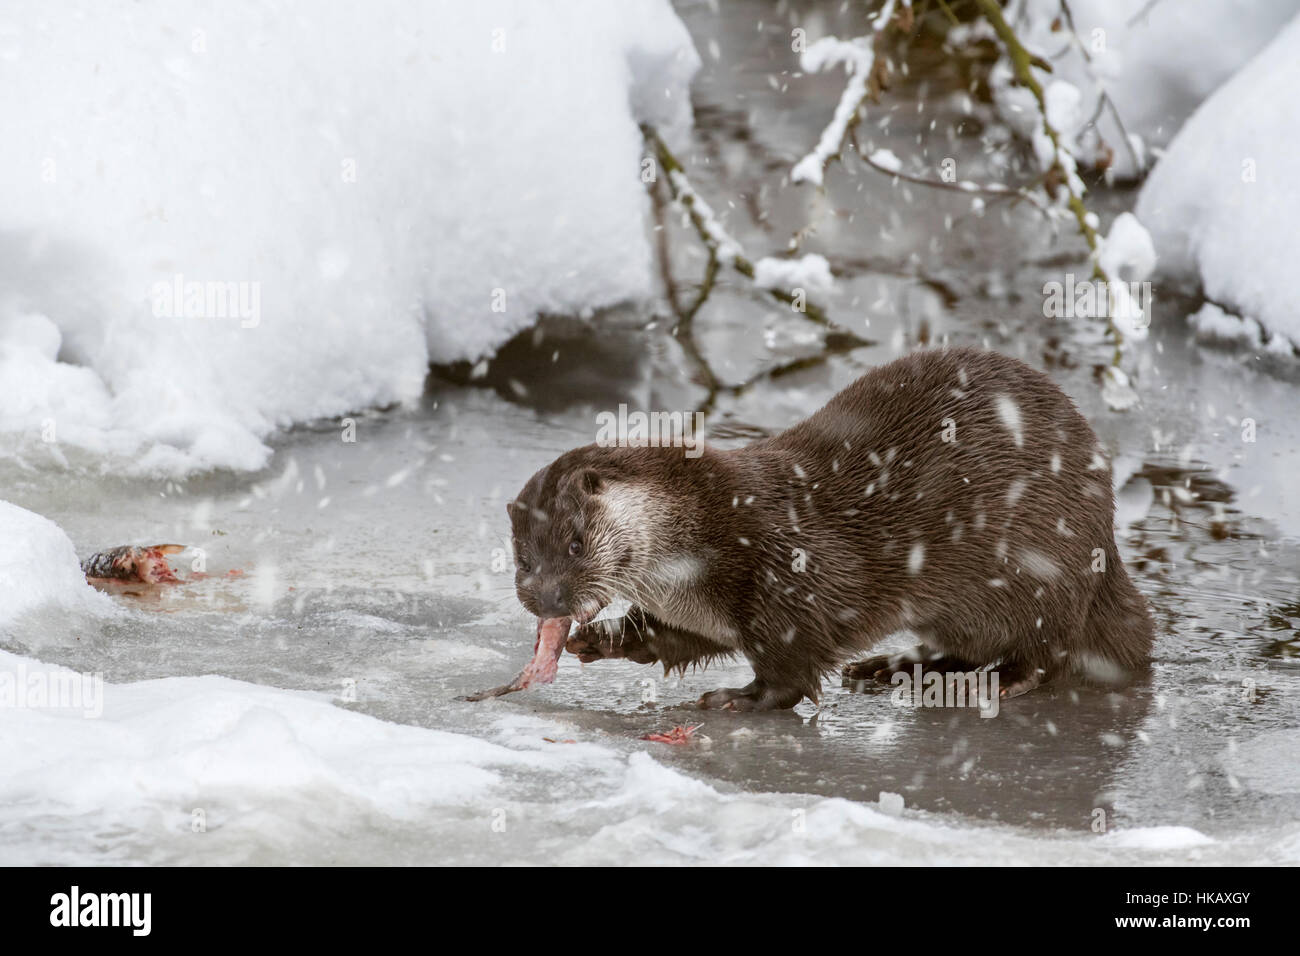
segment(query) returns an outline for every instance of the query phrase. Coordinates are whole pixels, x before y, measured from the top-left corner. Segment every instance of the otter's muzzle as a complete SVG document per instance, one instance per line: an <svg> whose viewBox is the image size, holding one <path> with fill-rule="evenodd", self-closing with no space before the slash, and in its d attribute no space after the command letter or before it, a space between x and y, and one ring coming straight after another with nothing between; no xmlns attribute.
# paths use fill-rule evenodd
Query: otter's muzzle
<svg viewBox="0 0 1300 956"><path fill-rule="evenodd" d="M537 589L534 599L541 617L546 619L570 616L568 607L570 596L568 589L562 585L547 585Z"/></svg>

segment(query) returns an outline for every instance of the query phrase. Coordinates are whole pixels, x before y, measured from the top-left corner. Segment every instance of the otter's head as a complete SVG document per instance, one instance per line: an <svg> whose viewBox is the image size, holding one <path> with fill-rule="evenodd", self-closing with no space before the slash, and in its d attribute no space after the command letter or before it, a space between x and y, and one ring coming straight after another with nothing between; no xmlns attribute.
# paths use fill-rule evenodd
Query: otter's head
<svg viewBox="0 0 1300 956"><path fill-rule="evenodd" d="M636 521L628 514L629 486L582 449L565 455L532 477L515 500L506 504L512 527L512 542L516 563L516 590L521 604L539 618L571 617L584 624L618 595L617 580L634 561L639 535Z"/></svg>

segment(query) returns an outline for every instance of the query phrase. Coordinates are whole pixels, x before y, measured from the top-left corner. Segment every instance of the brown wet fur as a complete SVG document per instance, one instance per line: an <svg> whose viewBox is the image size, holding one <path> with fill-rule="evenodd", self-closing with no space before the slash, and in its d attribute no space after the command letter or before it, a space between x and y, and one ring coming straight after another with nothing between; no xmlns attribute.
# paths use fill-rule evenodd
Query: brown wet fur
<svg viewBox="0 0 1300 956"><path fill-rule="evenodd" d="M786 431L743 448L686 457L682 448L577 448L535 474L510 506L520 601L535 615L573 614L584 621L617 595L634 601L634 610L615 632L605 624L585 626L570 639L570 648L589 661L610 656L663 663L666 671L742 654L756 673L751 685L705 694L699 705L740 710L785 708L820 693L820 680L894 632L909 630L921 636L925 654L947 669L998 665L1002 695L1016 696L1069 669L1111 683L1144 670L1154 637L1149 611L1120 561L1114 540L1110 466L1091 428L1066 395L1045 375L996 352L962 348L917 352L864 375L811 417ZM844 676L881 671L880 657L848 664ZM942 440L948 424L955 426L955 441Z"/></svg>

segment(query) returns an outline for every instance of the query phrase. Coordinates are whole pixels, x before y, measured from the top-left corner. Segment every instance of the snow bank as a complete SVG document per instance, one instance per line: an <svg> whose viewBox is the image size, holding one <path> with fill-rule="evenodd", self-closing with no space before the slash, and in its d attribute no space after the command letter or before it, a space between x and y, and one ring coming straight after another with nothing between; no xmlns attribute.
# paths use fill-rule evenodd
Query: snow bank
<svg viewBox="0 0 1300 956"><path fill-rule="evenodd" d="M0 736L0 757L7 769L0 787L0 803L13 805L36 799L44 809L67 813L103 812L107 817L139 810L197 806L222 794L247 807L280 793L297 789L321 799L354 800L389 816L405 816L435 804L454 803L482 793L499 778L489 767L493 762L521 763L503 748L458 735L384 722L339 708L322 695L274 689L213 676L201 676L104 685L102 715L89 721L77 707L16 707L5 713L6 733ZM0 671L69 676L73 672L0 652Z"/></svg>
<svg viewBox="0 0 1300 956"><path fill-rule="evenodd" d="M325 695L274 689L213 676L160 679L129 684L105 684L102 679L0 652L0 687L9 675L21 674L28 686L77 687L80 680L98 688L84 696L96 700L96 708L54 700L0 707L0 833L0 860L10 864L105 860L128 844L140 852L171 853L192 860L219 846L242 862L258 861L258 851L275 850L261 862L291 863L313 853L333 827L350 824L367 833L378 821L397 830L436 809L441 812L476 805L486 834L493 802L482 803L500 789L502 770L536 766L537 754L515 751L473 737L386 722L337 707ZM582 767L588 748L567 748L564 765ZM115 829L118 839L90 838ZM342 848L334 847L322 859L336 859Z"/></svg>
<svg viewBox="0 0 1300 956"><path fill-rule="evenodd" d="M1050 104L1056 102L1067 143L1081 160L1096 162L1108 148L1113 153L1111 172L1124 179L1136 174L1135 155L1144 167L1150 163L1152 150L1168 143L1194 108L1264 46L1295 13L1295 5L1251 0L1183 0L1150 4L1127 0L1071 0L1077 42L1062 19L1060 0L1028 0L1009 13L1023 43L1053 64L1053 74L1041 74ZM1003 70L995 83L1001 116L1026 139L1036 132L1037 109L1028 90L1008 86L1009 73ZM1133 142L1129 147L1112 110L1099 103L1103 89L1108 94ZM1090 126L1097 116L1096 133Z"/></svg>
<svg viewBox="0 0 1300 956"><path fill-rule="evenodd" d="M184 863L421 863L658 864L1090 864L1295 862L1300 843L1293 825L1223 843L1181 826L1134 829L1101 837L1047 834L998 826L974 828L908 809L898 795L882 794L879 805L797 794L730 794L657 762L655 747L631 742L588 743L589 731L500 707L494 739L391 723L337 706L323 694L287 691L207 675L96 686L93 709L52 700L0 708L0 861L7 864ZM93 677L0 651L0 690L17 675L68 688Z"/></svg>
<svg viewBox="0 0 1300 956"><path fill-rule="evenodd" d="M638 121L654 122L672 141L690 124L688 83L699 61L668 0L577 0L541 8L527 0L410 4L400 0L264 3L236 0L214 7L199 0L17 0L0 11L0 127L7 133L0 174L0 386L21 398L0 417L0 452L41 451L41 429L63 443L124 457L141 470L177 473L211 467L258 468L269 454L261 440L279 426L419 396L427 363L471 359L488 353L543 312L574 312L646 295L652 287ZM62 338L33 341L19 327L54 326Z"/></svg>
<svg viewBox="0 0 1300 956"><path fill-rule="evenodd" d="M1291 337L1268 331L1254 318L1232 314L1211 302L1205 302L1199 310L1187 317L1188 325L1193 329L1197 343L1223 347L1243 347L1253 352L1274 355L1286 360L1294 359L1294 348Z"/></svg>
<svg viewBox="0 0 1300 956"><path fill-rule="evenodd" d="M1300 151L1300 102L1290 93L1300 85L1300 21L1298 17L1270 45L1200 107L1177 136L1143 188L1136 212L1152 235L1163 274L1201 287L1208 298L1246 319L1243 335L1256 337L1255 320L1269 334L1268 348L1285 351L1300 343L1300 318L1290 284L1296 269L1296 225L1300 220L1300 184L1295 177L1295 158ZM1197 330L1213 337L1231 338L1222 309L1216 308L1198 317Z"/></svg>
<svg viewBox="0 0 1300 956"><path fill-rule="evenodd" d="M77 615L97 615L111 613L111 601L87 585L71 541L58 526L44 517L4 501L0 501L0 636L4 636L19 619L35 613L59 614L65 628Z"/></svg>

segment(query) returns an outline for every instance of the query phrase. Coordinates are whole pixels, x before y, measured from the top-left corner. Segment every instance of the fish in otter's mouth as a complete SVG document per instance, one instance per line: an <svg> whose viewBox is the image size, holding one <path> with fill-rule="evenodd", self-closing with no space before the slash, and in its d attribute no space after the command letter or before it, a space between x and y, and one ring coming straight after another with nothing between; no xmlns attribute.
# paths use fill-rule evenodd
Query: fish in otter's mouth
<svg viewBox="0 0 1300 956"><path fill-rule="evenodd" d="M478 701L529 688L536 685L553 683L558 670L558 660L564 650L573 619L569 617L539 619L533 657L524 668L510 683L458 699L469 701Z"/></svg>

